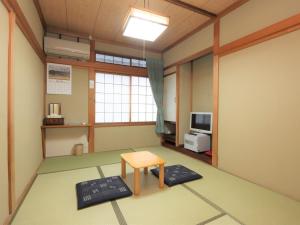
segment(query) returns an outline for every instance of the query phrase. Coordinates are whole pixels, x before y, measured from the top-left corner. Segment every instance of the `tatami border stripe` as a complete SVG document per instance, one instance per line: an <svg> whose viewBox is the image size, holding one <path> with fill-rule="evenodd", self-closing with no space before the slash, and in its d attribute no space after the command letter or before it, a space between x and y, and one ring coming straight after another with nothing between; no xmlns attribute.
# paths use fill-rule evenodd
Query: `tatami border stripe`
<svg viewBox="0 0 300 225"><path fill-rule="evenodd" d="M83 169L94 168L100 166L104 166L118 164L122 162L120 161L118 162L111 163L109 164L97 165L88 167L84 167L72 169L68 169L64 170L54 171L42 173L36 173L39 175L48 174L57 173L71 171Z"/></svg>
<svg viewBox="0 0 300 225"><path fill-rule="evenodd" d="M111 202L112 206L117 217L118 221L120 225L127 225L127 223L122 213L120 208L119 208L118 204L115 200Z"/></svg>
<svg viewBox="0 0 300 225"><path fill-rule="evenodd" d="M243 225L243 223L233 216L217 205L206 198L199 193L194 190L186 185L187 184L182 184L183 188L184 187L195 195L200 198L207 203L222 213L223 213L229 216L234 220L242 225Z"/></svg>
<svg viewBox="0 0 300 225"><path fill-rule="evenodd" d="M97 169L101 178L104 178L105 176L100 166L97 166Z"/></svg>
<svg viewBox="0 0 300 225"><path fill-rule="evenodd" d="M127 225L127 223L116 201L114 200L115 201L111 201L111 204L117 218L120 225ZM100 166L97 166L97 169L101 178L104 178L105 176Z"/></svg>
<svg viewBox="0 0 300 225"><path fill-rule="evenodd" d="M226 213L222 213L220 214L215 216L202 222L201 222L198 224L196 225L204 225L215 220L220 218L226 215Z"/></svg>

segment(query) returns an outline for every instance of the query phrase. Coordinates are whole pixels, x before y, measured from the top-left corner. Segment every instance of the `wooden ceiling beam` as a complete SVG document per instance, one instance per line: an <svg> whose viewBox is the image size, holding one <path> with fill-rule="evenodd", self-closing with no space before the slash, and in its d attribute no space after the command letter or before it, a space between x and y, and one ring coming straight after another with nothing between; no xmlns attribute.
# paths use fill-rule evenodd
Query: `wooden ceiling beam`
<svg viewBox="0 0 300 225"><path fill-rule="evenodd" d="M217 16L217 15L213 13L203 9L187 3L179 0L163 0L168 2L170 3L186 9L202 15L212 18L216 18Z"/></svg>
<svg viewBox="0 0 300 225"><path fill-rule="evenodd" d="M40 5L39 0L33 0L35 6L37 10L40 20L44 30L46 29L46 24L45 19L43 15L42 10Z"/></svg>

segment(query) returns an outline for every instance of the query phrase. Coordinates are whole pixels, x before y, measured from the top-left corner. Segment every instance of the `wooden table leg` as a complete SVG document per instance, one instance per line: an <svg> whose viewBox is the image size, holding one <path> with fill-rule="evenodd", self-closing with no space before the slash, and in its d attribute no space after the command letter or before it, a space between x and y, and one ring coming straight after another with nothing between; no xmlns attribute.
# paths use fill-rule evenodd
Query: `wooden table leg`
<svg viewBox="0 0 300 225"><path fill-rule="evenodd" d="M126 178L126 162L122 157L121 159L121 174L122 178Z"/></svg>
<svg viewBox="0 0 300 225"><path fill-rule="evenodd" d="M140 172L139 168L134 168L134 195L139 195L140 193Z"/></svg>
<svg viewBox="0 0 300 225"><path fill-rule="evenodd" d="M145 167L144 170L144 174L147 175L148 173L148 167Z"/></svg>
<svg viewBox="0 0 300 225"><path fill-rule="evenodd" d="M159 167L159 186L160 188L164 188L164 164L160 164Z"/></svg>

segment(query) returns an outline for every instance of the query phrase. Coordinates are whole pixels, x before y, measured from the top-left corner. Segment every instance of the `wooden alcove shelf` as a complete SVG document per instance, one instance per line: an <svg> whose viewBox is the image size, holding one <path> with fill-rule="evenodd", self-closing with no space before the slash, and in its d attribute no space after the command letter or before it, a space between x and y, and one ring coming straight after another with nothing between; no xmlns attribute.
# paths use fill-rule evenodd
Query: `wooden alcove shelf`
<svg viewBox="0 0 300 225"><path fill-rule="evenodd" d="M47 157L46 156L46 131L47 129L51 129L55 128L58 129L75 128L88 128L88 140L89 144L91 140L91 136L90 134L92 126L93 125L87 124L66 124L64 125L43 125L41 126L42 140L42 144L43 158Z"/></svg>

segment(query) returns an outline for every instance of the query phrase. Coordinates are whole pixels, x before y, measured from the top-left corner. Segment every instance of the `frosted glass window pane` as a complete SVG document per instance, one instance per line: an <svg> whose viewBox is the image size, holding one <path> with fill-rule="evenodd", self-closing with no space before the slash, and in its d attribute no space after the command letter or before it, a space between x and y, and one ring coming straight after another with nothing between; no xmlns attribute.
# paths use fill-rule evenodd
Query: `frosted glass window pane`
<svg viewBox="0 0 300 225"><path fill-rule="evenodd" d="M151 112L152 114L153 110L153 105L146 105L146 112L150 113Z"/></svg>
<svg viewBox="0 0 300 225"><path fill-rule="evenodd" d="M113 111L113 104L105 104L105 113L112 113Z"/></svg>
<svg viewBox="0 0 300 225"><path fill-rule="evenodd" d="M109 113L108 115L106 112L105 117L105 122L113 122L113 113Z"/></svg>
<svg viewBox="0 0 300 225"><path fill-rule="evenodd" d="M132 66L139 66L139 60L135 59L132 59Z"/></svg>
<svg viewBox="0 0 300 225"><path fill-rule="evenodd" d="M132 112L139 112L139 105L137 104L132 104L132 110L131 108Z"/></svg>
<svg viewBox="0 0 300 225"><path fill-rule="evenodd" d="M105 89L104 91L104 84L100 83L96 83L96 92L99 92L104 93Z"/></svg>
<svg viewBox="0 0 300 225"><path fill-rule="evenodd" d="M139 77L132 77L132 85L139 85Z"/></svg>
<svg viewBox="0 0 300 225"><path fill-rule="evenodd" d="M139 112L146 112L146 107L145 106L147 105L143 104L139 104Z"/></svg>
<svg viewBox="0 0 300 225"><path fill-rule="evenodd" d="M146 116L145 113L139 113L139 121L145 121L146 120Z"/></svg>
<svg viewBox="0 0 300 225"><path fill-rule="evenodd" d="M122 104L114 104L114 108L113 112L119 113L122 112Z"/></svg>
<svg viewBox="0 0 300 225"><path fill-rule="evenodd" d="M105 55L105 62L108 63L113 63L113 59L114 57L113 56Z"/></svg>
<svg viewBox="0 0 300 225"><path fill-rule="evenodd" d="M105 94L105 103L113 103L114 99L114 95L112 94Z"/></svg>
<svg viewBox="0 0 300 225"><path fill-rule="evenodd" d="M153 114L151 113L147 113L146 116L146 121L153 121Z"/></svg>
<svg viewBox="0 0 300 225"><path fill-rule="evenodd" d="M114 84L122 84L122 76L118 75L114 75Z"/></svg>
<svg viewBox="0 0 300 225"><path fill-rule="evenodd" d="M129 113L122 113L122 122L129 122Z"/></svg>
<svg viewBox="0 0 300 225"><path fill-rule="evenodd" d="M120 113L114 113L113 115L114 119L113 117L113 122L122 122L122 114Z"/></svg>
<svg viewBox="0 0 300 225"><path fill-rule="evenodd" d="M130 65L130 59L128 58L123 58L123 65L131 66Z"/></svg>
<svg viewBox="0 0 300 225"><path fill-rule="evenodd" d="M100 123L105 122L104 117L104 113L96 113L96 120L95 118L96 122L96 123Z"/></svg>
<svg viewBox="0 0 300 225"><path fill-rule="evenodd" d="M139 114L137 113L132 113L132 115L131 119L134 123L135 122L139 121Z"/></svg>
<svg viewBox="0 0 300 225"><path fill-rule="evenodd" d="M122 103L122 96L119 94L114 94L114 103Z"/></svg>
<svg viewBox="0 0 300 225"><path fill-rule="evenodd" d="M100 62L104 62L105 60L105 55L101 54L96 54L96 61Z"/></svg>
<svg viewBox="0 0 300 225"><path fill-rule="evenodd" d="M104 93L96 93L96 102L104 102Z"/></svg>
<svg viewBox="0 0 300 225"><path fill-rule="evenodd" d="M139 77L139 85L142 86L146 86L147 80L147 78L141 77Z"/></svg>
<svg viewBox="0 0 300 225"><path fill-rule="evenodd" d="M150 88L151 84L150 86L150 81L148 77L146 80L147 87L148 85Z"/></svg>
<svg viewBox="0 0 300 225"><path fill-rule="evenodd" d="M146 102L146 96L140 95L139 98L139 103L141 104L145 104Z"/></svg>
<svg viewBox="0 0 300 225"><path fill-rule="evenodd" d="M129 89L130 91L129 86L126 86L122 85L122 89L121 93L124 94L129 94Z"/></svg>
<svg viewBox="0 0 300 225"><path fill-rule="evenodd" d="M122 84L125 85L129 85L130 83L130 77L128 76L122 76Z"/></svg>
<svg viewBox="0 0 300 225"><path fill-rule="evenodd" d="M114 64L120 64L121 66L122 62L122 58L120 57L114 57Z"/></svg>
<svg viewBox="0 0 300 225"><path fill-rule="evenodd" d="M105 75L102 73L96 73L96 82L104 83Z"/></svg>
<svg viewBox="0 0 300 225"><path fill-rule="evenodd" d="M153 113L153 121L156 121L157 115L157 113Z"/></svg>
<svg viewBox="0 0 300 225"><path fill-rule="evenodd" d="M141 87L140 85L139 90L139 94L142 95L146 95L146 87Z"/></svg>
<svg viewBox="0 0 300 225"><path fill-rule="evenodd" d="M139 87L137 86L132 86L132 94L139 94Z"/></svg>
<svg viewBox="0 0 300 225"><path fill-rule="evenodd" d="M132 103L139 103L139 95L132 95L132 100L131 98Z"/></svg>
<svg viewBox="0 0 300 225"><path fill-rule="evenodd" d="M119 94L123 93L122 92L122 85L114 85L114 93Z"/></svg>
<svg viewBox="0 0 300 225"><path fill-rule="evenodd" d="M122 95L122 103L129 103L129 95Z"/></svg>
<svg viewBox="0 0 300 225"><path fill-rule="evenodd" d="M129 111L129 104L122 104L122 112L128 113Z"/></svg>
<svg viewBox="0 0 300 225"><path fill-rule="evenodd" d="M113 84L113 75L111 74L105 74L105 83L108 83Z"/></svg>
<svg viewBox="0 0 300 225"><path fill-rule="evenodd" d="M147 96L146 99L146 103L148 104L152 104L153 100L153 97L151 96Z"/></svg>
<svg viewBox="0 0 300 225"><path fill-rule="evenodd" d="M141 68L142 67L146 67L146 61L145 60L141 60L140 63Z"/></svg>
<svg viewBox="0 0 300 225"><path fill-rule="evenodd" d="M96 110L97 114L99 112L104 112L104 103L96 103L95 108L96 106Z"/></svg>
<svg viewBox="0 0 300 225"><path fill-rule="evenodd" d="M113 93L113 84L105 84L105 93Z"/></svg>

